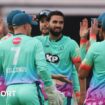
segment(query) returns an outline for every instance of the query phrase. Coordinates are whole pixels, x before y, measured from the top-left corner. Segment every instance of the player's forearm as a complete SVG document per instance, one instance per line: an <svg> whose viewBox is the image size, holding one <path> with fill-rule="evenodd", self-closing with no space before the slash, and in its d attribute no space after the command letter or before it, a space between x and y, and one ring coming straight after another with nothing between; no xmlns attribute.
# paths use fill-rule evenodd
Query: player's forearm
<svg viewBox="0 0 105 105"><path fill-rule="evenodd" d="M52 74L52 76L51 74L52 79L57 79L57 76Z"/></svg>
<svg viewBox="0 0 105 105"><path fill-rule="evenodd" d="M72 79L73 83L72 81L73 85L74 92L80 92L80 86L79 81L78 74L74 65L74 70L72 72Z"/></svg>
<svg viewBox="0 0 105 105"><path fill-rule="evenodd" d="M80 41L80 51L81 59L83 60L84 59L86 54L86 51L87 47L86 49L88 40L85 38L81 38Z"/></svg>
<svg viewBox="0 0 105 105"><path fill-rule="evenodd" d="M85 97L86 95L86 79L85 78L83 79L79 78L80 84L80 96Z"/></svg>
<svg viewBox="0 0 105 105"><path fill-rule="evenodd" d="M90 34L90 40L89 38L90 44L91 46L95 41L96 43L96 34Z"/></svg>
<svg viewBox="0 0 105 105"><path fill-rule="evenodd" d="M87 38L80 38L80 47L86 45L87 41L88 42Z"/></svg>
<svg viewBox="0 0 105 105"><path fill-rule="evenodd" d="M50 73L49 74L48 69L47 69L43 68L45 69L39 71L38 73L42 80L43 80L44 84L46 87L49 86L53 85L53 84Z"/></svg>

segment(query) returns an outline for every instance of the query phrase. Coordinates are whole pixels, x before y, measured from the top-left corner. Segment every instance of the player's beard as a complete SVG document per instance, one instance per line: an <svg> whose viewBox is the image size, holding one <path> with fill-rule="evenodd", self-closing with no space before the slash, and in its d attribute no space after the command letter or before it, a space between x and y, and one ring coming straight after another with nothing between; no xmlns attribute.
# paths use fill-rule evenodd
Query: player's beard
<svg viewBox="0 0 105 105"><path fill-rule="evenodd" d="M53 31L55 30L50 28L49 30L50 32L53 36L57 36L61 35L61 34L63 30L62 31L61 27L59 31Z"/></svg>

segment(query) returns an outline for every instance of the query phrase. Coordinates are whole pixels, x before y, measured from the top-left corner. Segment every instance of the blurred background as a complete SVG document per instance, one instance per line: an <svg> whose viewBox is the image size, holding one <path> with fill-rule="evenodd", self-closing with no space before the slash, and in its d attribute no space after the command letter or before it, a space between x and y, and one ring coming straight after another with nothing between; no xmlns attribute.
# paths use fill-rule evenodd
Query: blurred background
<svg viewBox="0 0 105 105"><path fill-rule="evenodd" d="M64 31L63 33L69 36L74 39L79 43L79 26L80 22L84 17L88 18L89 21L91 21L91 17L92 18L96 17L100 14L104 12L105 12L105 0L0 0L0 15L2 15L5 21L6 19L6 17L10 11L16 9L25 11L30 14L35 14L37 15L40 11L44 9L53 10L58 10L62 11L65 15L65 26ZM33 36L35 36L40 33L38 29L38 27L36 27L36 30L33 30Z"/></svg>

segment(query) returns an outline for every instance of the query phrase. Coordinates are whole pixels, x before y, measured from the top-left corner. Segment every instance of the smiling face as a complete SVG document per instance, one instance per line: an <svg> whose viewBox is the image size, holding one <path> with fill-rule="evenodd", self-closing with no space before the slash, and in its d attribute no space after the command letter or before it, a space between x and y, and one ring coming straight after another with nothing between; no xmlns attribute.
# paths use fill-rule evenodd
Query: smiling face
<svg viewBox="0 0 105 105"><path fill-rule="evenodd" d="M54 15L50 18L49 23L49 29L50 33L54 36L57 36L61 35L62 32L64 27L64 18L62 16L56 15Z"/></svg>

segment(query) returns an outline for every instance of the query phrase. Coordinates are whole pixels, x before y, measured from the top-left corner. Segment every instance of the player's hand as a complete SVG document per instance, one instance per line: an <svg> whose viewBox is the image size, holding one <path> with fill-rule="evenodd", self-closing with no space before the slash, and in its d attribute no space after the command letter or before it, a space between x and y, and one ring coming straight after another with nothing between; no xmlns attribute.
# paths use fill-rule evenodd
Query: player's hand
<svg viewBox="0 0 105 105"><path fill-rule="evenodd" d="M85 97L85 95L80 95L79 102L78 100L78 105L84 105Z"/></svg>
<svg viewBox="0 0 105 105"><path fill-rule="evenodd" d="M98 27L98 23L97 19L93 19L92 23L91 21L90 33L91 34L95 34L96 36L99 30Z"/></svg>
<svg viewBox="0 0 105 105"><path fill-rule="evenodd" d="M80 22L80 38L87 38L88 33L89 31L88 26L88 22L87 18L85 18L81 21L83 22Z"/></svg>
<svg viewBox="0 0 105 105"><path fill-rule="evenodd" d="M45 90L48 97L48 101L49 105L63 105L64 99L64 94L57 90L55 86L48 86L50 87L45 87Z"/></svg>
<svg viewBox="0 0 105 105"><path fill-rule="evenodd" d="M69 80L68 80L66 76L59 74L61 75L52 75L52 78L58 80L62 82L65 82L71 84L73 82Z"/></svg>

